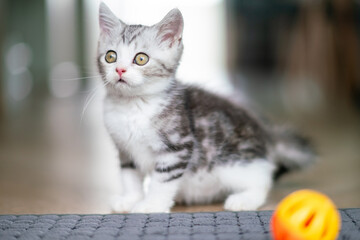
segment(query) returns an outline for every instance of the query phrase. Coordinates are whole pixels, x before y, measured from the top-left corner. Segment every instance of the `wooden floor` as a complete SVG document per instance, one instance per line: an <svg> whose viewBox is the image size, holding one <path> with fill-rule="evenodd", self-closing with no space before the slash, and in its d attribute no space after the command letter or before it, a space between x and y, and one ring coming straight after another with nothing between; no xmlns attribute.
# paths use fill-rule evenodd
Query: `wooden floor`
<svg viewBox="0 0 360 240"><path fill-rule="evenodd" d="M20 104L14 108L0 124L0 214L53 213L110 213L109 203L112 196L118 192L119 186L116 152L102 125L100 101L94 100L81 122L81 114L83 106L83 98L70 98L66 99L49 99L45 101L34 101ZM358 115L351 111L345 111L341 113L336 112L332 115L317 115L304 117L292 116L291 120L302 127L308 135L314 139L321 157L316 165L303 172L293 174L285 177L275 184L266 204L262 209L273 209L280 200L288 194L297 189L309 188L318 190L330 196L339 208L360 207L360 123ZM206 206L176 206L173 211L217 211L222 210L222 204Z"/></svg>

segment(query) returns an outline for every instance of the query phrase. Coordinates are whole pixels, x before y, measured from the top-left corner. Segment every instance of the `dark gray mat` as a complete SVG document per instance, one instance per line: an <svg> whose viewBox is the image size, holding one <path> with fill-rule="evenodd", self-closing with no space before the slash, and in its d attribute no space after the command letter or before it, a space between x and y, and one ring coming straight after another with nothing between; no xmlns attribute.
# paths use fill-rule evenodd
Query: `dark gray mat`
<svg viewBox="0 0 360 240"><path fill-rule="evenodd" d="M214 240L257 239L271 239L269 229L269 222L273 211L257 211L255 212L236 212L193 213L151 214L125 214L103 215L0 215L0 239L82 239L97 239L102 240L127 239L162 240L160 239L182 240L188 239L195 240L199 239ZM342 217L342 228L339 239L347 240L354 239L360 239L360 209L346 209L340 210Z"/></svg>

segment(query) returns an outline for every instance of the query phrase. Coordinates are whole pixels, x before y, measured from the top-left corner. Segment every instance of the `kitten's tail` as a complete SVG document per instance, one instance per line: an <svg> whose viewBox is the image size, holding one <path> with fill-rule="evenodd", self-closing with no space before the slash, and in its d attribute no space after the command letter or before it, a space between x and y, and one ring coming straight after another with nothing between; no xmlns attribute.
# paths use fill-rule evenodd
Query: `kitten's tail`
<svg viewBox="0 0 360 240"><path fill-rule="evenodd" d="M315 162L316 157L316 153L313 146L309 140L292 129L283 127L276 127L271 129L271 134L274 138L274 142L272 154L273 159L277 165L277 168L274 174L274 179L277 179L284 174L288 172L303 169Z"/></svg>

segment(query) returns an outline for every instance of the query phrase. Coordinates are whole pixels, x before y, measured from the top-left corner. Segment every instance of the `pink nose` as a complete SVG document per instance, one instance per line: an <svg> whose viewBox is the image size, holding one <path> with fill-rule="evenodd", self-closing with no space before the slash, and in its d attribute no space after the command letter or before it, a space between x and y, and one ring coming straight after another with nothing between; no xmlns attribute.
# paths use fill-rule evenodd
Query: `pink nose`
<svg viewBox="0 0 360 240"><path fill-rule="evenodd" d="M122 74L126 72L126 69L122 68L116 68L116 71L121 78Z"/></svg>

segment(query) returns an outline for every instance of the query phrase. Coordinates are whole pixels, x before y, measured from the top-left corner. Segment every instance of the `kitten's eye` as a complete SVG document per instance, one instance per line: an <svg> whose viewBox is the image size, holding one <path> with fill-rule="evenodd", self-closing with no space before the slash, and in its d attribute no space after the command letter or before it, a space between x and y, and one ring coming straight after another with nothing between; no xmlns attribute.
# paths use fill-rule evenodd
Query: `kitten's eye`
<svg viewBox="0 0 360 240"><path fill-rule="evenodd" d="M105 58L106 62L111 63L116 62L117 58L117 55L115 51L110 50L106 53Z"/></svg>
<svg viewBox="0 0 360 240"><path fill-rule="evenodd" d="M142 66L146 64L149 60L149 57L144 53L140 53L136 54L136 55L134 59L134 63L140 66Z"/></svg>

